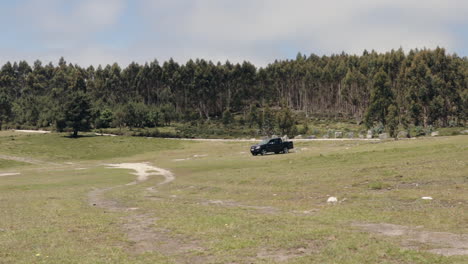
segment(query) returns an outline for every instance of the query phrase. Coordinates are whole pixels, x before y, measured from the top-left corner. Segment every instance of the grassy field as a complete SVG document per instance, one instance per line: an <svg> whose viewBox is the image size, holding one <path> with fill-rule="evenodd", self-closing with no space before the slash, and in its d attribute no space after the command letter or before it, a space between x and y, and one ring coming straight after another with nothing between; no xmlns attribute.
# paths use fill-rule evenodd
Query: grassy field
<svg viewBox="0 0 468 264"><path fill-rule="evenodd" d="M2 131L0 137L0 263L468 263L468 249L468 136L456 136L393 141L329 141L295 142L295 153L284 155L250 156L248 142L203 142L144 138L85 136L74 140L62 134L31 135ZM148 180L129 185L136 177L133 170L109 168L106 164L142 162L171 171L176 180L159 186L164 177L156 175L149 176ZM329 196L337 196L338 204L326 203ZM441 252L455 252L459 254L436 254ZM1 176L7 173L20 173L15 175ZM428 195L434 200L422 200Z"/></svg>

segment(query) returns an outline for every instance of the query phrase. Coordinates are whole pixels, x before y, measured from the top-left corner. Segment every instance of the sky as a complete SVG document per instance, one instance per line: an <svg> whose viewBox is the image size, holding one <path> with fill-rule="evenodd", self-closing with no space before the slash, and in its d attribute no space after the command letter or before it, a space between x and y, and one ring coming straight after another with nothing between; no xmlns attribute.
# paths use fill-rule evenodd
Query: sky
<svg viewBox="0 0 468 264"><path fill-rule="evenodd" d="M247 60L261 67L278 60L295 58L298 52L305 54L327 55L340 53L361 54L365 49L384 52L400 48L404 50L443 47L450 53L455 53L461 56L468 56L468 0L15 0L0 0L0 62L25 60L31 62L38 59L45 63L52 62L56 64L61 56L68 62L84 66L116 63L125 66L132 62L145 63L156 59L161 62L171 58L183 64L189 59L202 58L206 60L240 62Z"/></svg>

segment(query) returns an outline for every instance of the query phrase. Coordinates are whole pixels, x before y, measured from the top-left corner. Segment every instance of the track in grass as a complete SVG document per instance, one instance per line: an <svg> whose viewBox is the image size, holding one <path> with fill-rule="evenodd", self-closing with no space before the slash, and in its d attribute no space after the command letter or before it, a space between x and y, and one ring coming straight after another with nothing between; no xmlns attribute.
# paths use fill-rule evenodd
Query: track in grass
<svg viewBox="0 0 468 264"><path fill-rule="evenodd" d="M131 242L130 252L138 254L155 251L165 254L176 256L184 253L183 263L203 263L207 260L203 257L194 255L190 258L186 253L203 251L204 249L197 244L196 241L192 241L184 237L175 235L168 230L157 228L154 225L158 219L148 214L138 213L138 207L127 207L122 205L117 201L105 198L104 193L114 189L136 184L148 180L149 176L160 175L165 179L157 185L160 186L174 181L175 177L172 172L158 167L153 166L148 163L123 163L119 164L105 164L109 168L131 169L135 171L133 174L137 176L136 180L126 184L102 189L98 189L91 191L88 195L89 203L94 206L107 210L115 212L133 212L123 218L124 223L122 228ZM156 187L151 187L147 189L154 192Z"/></svg>

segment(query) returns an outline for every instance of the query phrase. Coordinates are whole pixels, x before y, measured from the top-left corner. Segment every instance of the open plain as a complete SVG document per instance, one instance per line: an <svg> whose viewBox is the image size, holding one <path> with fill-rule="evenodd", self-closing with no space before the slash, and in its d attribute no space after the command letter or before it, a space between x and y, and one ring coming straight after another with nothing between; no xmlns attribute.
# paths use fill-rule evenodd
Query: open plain
<svg viewBox="0 0 468 264"><path fill-rule="evenodd" d="M0 263L468 263L468 136L460 136L380 141L313 141L295 142L295 153L252 157L248 151L252 142L218 141L195 141L134 137L108 137L89 134L79 138L70 138L63 134L35 134L1 131L0 139ZM329 197L337 197L336 202L327 202Z"/></svg>

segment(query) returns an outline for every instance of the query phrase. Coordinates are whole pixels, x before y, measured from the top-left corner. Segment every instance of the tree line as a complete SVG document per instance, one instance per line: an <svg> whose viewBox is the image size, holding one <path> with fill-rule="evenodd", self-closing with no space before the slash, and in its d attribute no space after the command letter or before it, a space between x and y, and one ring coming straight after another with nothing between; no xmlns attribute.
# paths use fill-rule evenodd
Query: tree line
<svg viewBox="0 0 468 264"><path fill-rule="evenodd" d="M165 126L175 121L184 122L203 120L219 120L226 123L234 113L246 120L250 117L260 116L259 109L284 107L296 113L301 112L307 117L318 116L331 118L340 117L352 119L369 127L379 122L389 128L401 125L436 126L464 125L468 114L468 59L447 53L442 47L431 50L410 50L407 54L401 49L383 53L364 51L362 55L351 55L344 53L329 56L305 55L299 54L293 60L278 60L264 67L257 67L250 62L236 63L215 63L201 59L193 60L180 64L171 59L161 64L156 60L143 64L131 63L125 69L116 64L86 68L66 62L62 57L56 65L50 63L45 65L39 60L30 65L26 61L6 62L0 69L0 123L40 127L54 126L59 130L69 127L85 128ZM79 112L83 107L90 108L84 112Z"/></svg>

